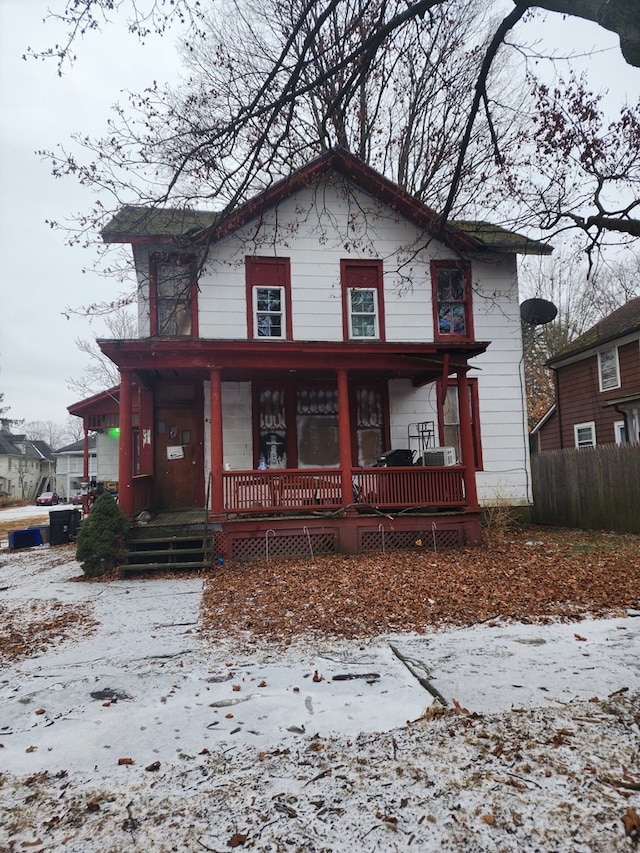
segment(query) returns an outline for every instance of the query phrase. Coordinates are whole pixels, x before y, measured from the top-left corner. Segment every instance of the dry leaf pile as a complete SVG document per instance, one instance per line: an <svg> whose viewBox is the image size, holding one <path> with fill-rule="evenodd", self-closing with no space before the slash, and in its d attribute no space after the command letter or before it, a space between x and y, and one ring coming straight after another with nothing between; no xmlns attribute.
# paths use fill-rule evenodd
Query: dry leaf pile
<svg viewBox="0 0 640 853"><path fill-rule="evenodd" d="M93 630L95 622L91 605L84 603L64 603L54 598L32 600L26 607L21 600L6 599L3 593L7 591L2 583L3 575L2 569L10 560L19 562L22 552L6 553L0 556L0 667L44 650L53 643L63 640L73 633L87 635ZM74 559L74 546L64 546L39 552L43 570L68 563Z"/></svg>
<svg viewBox="0 0 640 853"><path fill-rule="evenodd" d="M224 565L208 575L203 602L203 622L208 629L226 633L249 632L266 640L283 642L309 632L346 638L367 637L390 631L422 631L432 627L469 625L491 620L541 621L615 615L640 606L640 537L635 536L529 528L492 536L483 547L437 552L421 549L349 556L338 555Z"/></svg>

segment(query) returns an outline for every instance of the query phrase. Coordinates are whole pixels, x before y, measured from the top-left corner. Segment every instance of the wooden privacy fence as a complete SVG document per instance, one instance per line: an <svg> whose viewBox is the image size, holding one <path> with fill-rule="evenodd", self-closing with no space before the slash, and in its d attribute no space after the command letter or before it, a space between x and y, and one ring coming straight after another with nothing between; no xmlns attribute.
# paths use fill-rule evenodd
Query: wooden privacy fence
<svg viewBox="0 0 640 853"><path fill-rule="evenodd" d="M613 530L640 533L640 445L603 445L594 448L568 449L548 451L533 454L531 460L534 504L532 518L535 523L592 529Z"/></svg>

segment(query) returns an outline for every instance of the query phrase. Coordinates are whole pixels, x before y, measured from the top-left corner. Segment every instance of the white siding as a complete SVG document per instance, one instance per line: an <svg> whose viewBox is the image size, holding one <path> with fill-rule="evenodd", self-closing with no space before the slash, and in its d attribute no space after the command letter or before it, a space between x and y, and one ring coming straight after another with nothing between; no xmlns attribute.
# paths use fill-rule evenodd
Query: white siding
<svg viewBox="0 0 640 853"><path fill-rule="evenodd" d="M215 245L200 280L198 297L200 337L214 339L247 339L245 257L253 255L290 258L293 334L295 341L339 341L343 338L340 259L381 259L383 263L386 341L419 342L433 340L433 323L430 260L455 258L454 254L439 242L425 237L417 228L361 191L352 189L348 195L340 181L300 191L271 212ZM477 377L484 470L477 474L480 503L502 501L526 505L531 499L516 261L513 255L494 255L472 260L472 277L475 339L491 342L486 353L474 359L470 377ZM224 460L232 469L252 466L251 399L250 384L223 384L224 416ZM437 420L435 388L412 389L410 382L395 381L390 384L391 439L393 447L407 447L408 425L414 421ZM148 250L138 250L141 334L148 334L147 274ZM206 387L205 425L205 449L209 454L209 391Z"/></svg>
<svg viewBox="0 0 640 853"><path fill-rule="evenodd" d="M359 193L357 201L344 199L341 189L328 184L323 195L323 211L333 210L320 216L314 211L318 193L308 189L283 202L278 209L278 237L274 232L272 215L267 214L256 237L256 224L245 228L215 246L215 260L208 263L200 280L199 307L200 335L205 338L242 339L247 335L244 257L254 255L286 257L290 259L293 335L295 340L342 341L342 298L340 276L340 259L383 259L386 338L390 341L425 341L433 338L433 325L429 263L431 259L453 257L450 251L435 242L426 245L422 232L387 209L378 206L366 195ZM371 210L368 221L352 230L349 216L361 207Z"/></svg>
<svg viewBox="0 0 640 853"><path fill-rule="evenodd" d="M224 465L236 470L247 470L253 468L252 437L252 407L251 384L247 382L241 383L222 382L223 432ZM205 437L204 438L205 468L206 476L211 469L210 390L210 382L204 382Z"/></svg>
<svg viewBox="0 0 640 853"><path fill-rule="evenodd" d="M112 435L108 432L96 433L96 446L97 468L96 479L101 482L118 481L118 464L119 440L117 435Z"/></svg>

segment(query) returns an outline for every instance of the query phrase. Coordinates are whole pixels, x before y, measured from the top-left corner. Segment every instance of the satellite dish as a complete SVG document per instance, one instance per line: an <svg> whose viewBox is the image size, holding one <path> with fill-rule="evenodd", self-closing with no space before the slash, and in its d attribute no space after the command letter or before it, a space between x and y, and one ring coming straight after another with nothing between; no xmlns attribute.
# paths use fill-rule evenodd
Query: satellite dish
<svg viewBox="0 0 640 853"><path fill-rule="evenodd" d="M543 325L552 321L556 317L558 312L556 306L550 301L540 298L532 298L524 301L520 306L520 313L522 321L531 326Z"/></svg>

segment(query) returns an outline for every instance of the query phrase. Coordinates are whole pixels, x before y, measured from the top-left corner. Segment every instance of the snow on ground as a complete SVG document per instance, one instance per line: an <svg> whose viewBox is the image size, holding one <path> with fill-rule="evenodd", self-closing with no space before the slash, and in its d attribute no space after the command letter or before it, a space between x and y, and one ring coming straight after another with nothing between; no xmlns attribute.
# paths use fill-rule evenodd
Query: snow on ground
<svg viewBox="0 0 640 853"><path fill-rule="evenodd" d="M231 639L205 636L200 628L201 577L83 583L71 546L0 552L0 614L81 611L86 619L70 623L62 640L3 666L0 682L0 850L117 851L129 848L158 851L222 851L237 847L265 851L499 851L616 851L634 848L634 821L640 811L640 619L634 617L547 625L490 624L423 635L398 633L366 641L293 643L285 653L261 643L250 653ZM444 711L434 694L448 702Z"/></svg>

